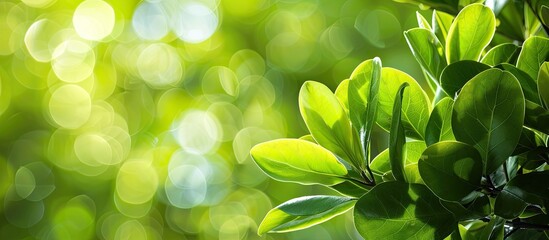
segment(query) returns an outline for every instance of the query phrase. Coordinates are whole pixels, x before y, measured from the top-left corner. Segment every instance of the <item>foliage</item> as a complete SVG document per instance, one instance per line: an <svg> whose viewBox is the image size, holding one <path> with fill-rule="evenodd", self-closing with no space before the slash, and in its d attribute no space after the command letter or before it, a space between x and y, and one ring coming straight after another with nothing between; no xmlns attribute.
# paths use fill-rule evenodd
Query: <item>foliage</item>
<svg viewBox="0 0 549 240"><path fill-rule="evenodd" d="M455 239L549 238L538 230L549 230L547 210L549 202L549 149L547 144L549 131L549 42L544 31L548 7L541 1L485 1L430 1L403 1L428 5L457 16L433 11L432 23L418 13L419 28L408 30L404 34L411 50L424 72L430 88L425 90L410 76L398 70L381 66L380 59L367 60L358 66L348 80L342 81L335 94L322 84L309 81L304 84L298 97L301 113L312 137L307 139L277 140L263 143L253 148L251 154L258 166L273 178L305 184L320 184L339 192L342 196L312 196L291 200L270 211L259 227L259 233L292 231L321 223L350 209L347 204L354 204L355 227L364 239L442 239L450 236ZM374 156L370 148L376 140L370 136L375 123L389 134L388 149ZM433 99L428 99L427 90L436 93ZM515 42L505 42L502 36Z"/></svg>

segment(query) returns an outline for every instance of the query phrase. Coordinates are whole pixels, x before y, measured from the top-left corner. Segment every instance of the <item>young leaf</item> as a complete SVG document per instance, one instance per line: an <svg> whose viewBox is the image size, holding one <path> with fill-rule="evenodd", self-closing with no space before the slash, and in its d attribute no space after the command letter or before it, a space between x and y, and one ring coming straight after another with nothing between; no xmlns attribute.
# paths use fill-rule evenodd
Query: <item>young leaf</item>
<svg viewBox="0 0 549 240"><path fill-rule="evenodd" d="M484 48L489 44L495 32L496 22L495 16L491 9L481 4L471 4L462 9L456 17L449 30L447 39L446 40L446 55L448 63L453 63L460 60L471 60L478 61Z"/></svg>
<svg viewBox="0 0 549 240"><path fill-rule="evenodd" d="M348 92L350 117L354 127L360 134L360 138L363 150L366 156L369 155L368 151L371 132L376 119L378 106L378 95L381 79L381 73L382 69L381 60L377 57L373 59L365 61L356 68L351 75Z"/></svg>
<svg viewBox="0 0 549 240"><path fill-rule="evenodd" d="M253 159L264 172L271 177L279 181L294 182L306 185L314 184L333 185L343 181L342 177L347 175L347 169L337 159L331 152L316 144L308 141L296 139L279 139L259 144L253 147L250 152Z"/></svg>
<svg viewBox="0 0 549 240"><path fill-rule="evenodd" d="M457 92L472 78L481 72L486 70L490 68L490 66L475 61L466 60L453 63L447 66L443 71L440 78L440 82L441 86L447 94L451 97L455 97Z"/></svg>
<svg viewBox="0 0 549 240"><path fill-rule="evenodd" d="M452 108L454 101L450 98L444 98L436 104L432 112L427 125L425 135L425 141L427 145L431 145L438 142L446 140L455 140L452 130L451 121L452 112Z"/></svg>
<svg viewBox="0 0 549 240"><path fill-rule="evenodd" d="M480 187L480 183L482 175L482 158L476 149L468 144L452 141L444 141L429 146L424 152L418 164L419 173L427 186L436 195L442 199L449 201L460 201L467 196Z"/></svg>
<svg viewBox="0 0 549 240"><path fill-rule="evenodd" d="M481 154L484 164L485 174L489 174L497 169L511 154L519 141L524 118L525 107L524 98L519 82L511 73L496 69L489 69L479 74L465 84L455 101L452 116L452 127L456 140L470 144L476 147Z"/></svg>
<svg viewBox="0 0 549 240"><path fill-rule="evenodd" d="M352 208L356 201L355 199L346 197L329 196L320 195L316 196L309 196L293 199L282 204L270 210L261 223L258 229L258 234L261 235L268 232L275 233L289 232L307 228L324 222L329 220L336 216L343 214Z"/></svg>
<svg viewBox="0 0 549 240"><path fill-rule="evenodd" d="M549 53L549 39L541 37L534 36L527 39L523 44L522 49L518 57L517 62L517 67L525 72L533 79L537 79L539 70L543 62L547 60Z"/></svg>
<svg viewBox="0 0 549 240"><path fill-rule="evenodd" d="M541 105L545 106L547 110L548 108L549 110L549 62L545 62L541 65L537 81L537 88L539 91L539 99L540 99L542 103ZM532 101L535 102L537 101Z"/></svg>
<svg viewBox="0 0 549 240"><path fill-rule="evenodd" d="M423 17L423 15L417 11L416 12L416 16L418 23L418 27L431 31L432 31L432 29L429 22Z"/></svg>
<svg viewBox="0 0 549 240"><path fill-rule="evenodd" d="M424 141L411 141L406 143L406 157L405 166L410 164L417 163L426 147L427 147ZM391 165L389 155L389 149L385 149L385 150L378 154L373 160L370 166L371 170L379 174L383 174L387 172L391 171Z"/></svg>
<svg viewBox="0 0 549 240"><path fill-rule="evenodd" d="M426 187L420 184L411 184L395 181L390 182L385 182L377 185L359 199L355 205L354 214L355 225L359 233L366 239L442 239L451 234L456 224L453 215L444 208L437 197Z"/></svg>
<svg viewBox="0 0 549 240"><path fill-rule="evenodd" d="M393 175L397 181L406 181L406 176L404 170L405 162L406 150L405 146L406 140L404 129L401 123L402 102L402 98L405 88L410 85L407 83L403 83L399 88L397 92L393 106L393 110L389 144L389 156Z"/></svg>
<svg viewBox="0 0 549 240"><path fill-rule="evenodd" d="M303 84L299 94L299 105L301 114L311 134L316 141L318 143L338 156L357 167L364 163L361 156L359 147L355 145L351 126L344 109L337 98L328 87L320 83L311 81L308 81Z"/></svg>
<svg viewBox="0 0 549 240"><path fill-rule="evenodd" d="M520 49L517 45L510 43L505 43L496 46L489 50L484 56L481 61L483 63L488 65L493 66L497 65L501 63L508 63L513 64L518 56Z"/></svg>
<svg viewBox="0 0 549 240"><path fill-rule="evenodd" d="M402 123L406 132L406 136L412 138L422 140L424 137L425 128L428 121L430 110L430 102L426 94L417 82L412 77L405 73L395 69L386 67L382 69L381 85L380 85L379 92L384 94L379 94L379 106L377 120L378 125L388 131L391 127L394 99L400 86L405 82L410 85L407 89L403 96L402 105Z"/></svg>
<svg viewBox="0 0 549 240"><path fill-rule="evenodd" d="M446 61L444 55L444 48L435 35L430 31L426 29L419 28L415 28L404 32L404 35L409 46L414 56L424 71L433 79L438 80L442 71L446 66Z"/></svg>
<svg viewBox="0 0 549 240"><path fill-rule="evenodd" d="M432 19L432 25L433 31L437 37L440 41L445 43L447 38L448 32L452 23L455 17L451 15L442 11L433 10Z"/></svg>
<svg viewBox="0 0 549 240"><path fill-rule="evenodd" d="M549 199L549 172L545 171L543 172L533 172L526 174L518 175L510 181L508 183L497 197L495 202L494 209L495 214L506 219L513 219L519 217L529 204L530 205L545 206L545 204Z"/></svg>
<svg viewBox="0 0 549 240"><path fill-rule="evenodd" d="M335 95L340 102L345 111L348 116L349 114L349 109L348 92L350 79L345 79L339 84L335 92Z"/></svg>

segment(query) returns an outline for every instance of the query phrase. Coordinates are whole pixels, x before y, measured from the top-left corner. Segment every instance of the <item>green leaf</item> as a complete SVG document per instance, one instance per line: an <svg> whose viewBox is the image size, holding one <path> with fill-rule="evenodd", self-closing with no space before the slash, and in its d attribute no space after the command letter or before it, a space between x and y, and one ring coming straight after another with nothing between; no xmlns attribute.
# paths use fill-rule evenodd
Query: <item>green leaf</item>
<svg viewBox="0 0 549 240"><path fill-rule="evenodd" d="M436 104L432 112L427 125L425 135L425 141L427 145L431 145L438 142L448 140L455 140L452 130L451 120L452 114L452 109L454 102L451 98L444 98Z"/></svg>
<svg viewBox="0 0 549 240"><path fill-rule="evenodd" d="M345 112L348 116L349 112L348 91L350 79L345 79L339 84L335 92L335 95L340 102L345 111Z"/></svg>
<svg viewBox="0 0 549 240"><path fill-rule="evenodd" d="M348 94L350 116L352 124L359 133L362 147L365 156L369 156L368 152L371 132L376 120L378 105L378 94L380 86L380 82L382 67L380 58L373 58L375 59L365 61L356 68L351 75Z"/></svg>
<svg viewBox="0 0 549 240"><path fill-rule="evenodd" d="M416 11L416 16L418 23L418 27L423 28L421 29L426 29L430 31L432 31L431 25L430 24L420 12Z"/></svg>
<svg viewBox="0 0 549 240"><path fill-rule="evenodd" d="M402 98L405 88L410 85L407 83L403 83L399 88L397 95L394 102L393 109L391 128L390 132L389 149L389 156L391 164L392 173L396 180L401 181L406 181L406 176L404 170L406 151L405 145L406 139L403 126L402 127L401 120Z"/></svg>
<svg viewBox="0 0 549 240"><path fill-rule="evenodd" d="M542 105L546 107L546 109L549 109L549 62L545 62L541 65L537 81L537 88L539 91L539 98L541 101Z"/></svg>
<svg viewBox="0 0 549 240"><path fill-rule="evenodd" d="M296 139L279 139L259 144L253 147L250 152L253 159L257 164L266 174L275 179L281 181L300 183L306 185L314 184L333 185L342 182L344 176L348 174L346 169L331 152L316 144L308 141Z"/></svg>
<svg viewBox="0 0 549 240"><path fill-rule="evenodd" d="M308 134L306 135L304 135L299 138L301 140L303 140L311 142L316 144L316 142L312 136L313 135Z"/></svg>
<svg viewBox="0 0 549 240"><path fill-rule="evenodd" d="M358 198L365 194L369 189L366 189L365 186L360 185L353 182L347 181L345 181L328 187L332 189L343 195L354 197Z"/></svg>
<svg viewBox="0 0 549 240"><path fill-rule="evenodd" d="M319 196L306 196L290 200L270 210L261 223L258 229L258 234L261 235L268 232L271 233L278 233L294 231L304 229L327 221L350 210L356 202L353 198L332 196L317 195Z"/></svg>
<svg viewBox="0 0 549 240"><path fill-rule="evenodd" d="M439 78L442 71L446 66L446 62L444 54L444 48L435 35L430 31L426 29L420 28L415 28L404 32L404 35L411 50L414 56L424 71L432 78L438 81Z"/></svg>
<svg viewBox="0 0 549 240"><path fill-rule="evenodd" d="M488 174L494 171L508 158L515 148L519 140L523 123L525 107L524 98L519 82L511 73L496 69L489 69L479 74L472 79L463 87L454 104L454 108L452 116L452 127L456 140L470 144L476 147L481 154L484 164L485 172L483 173Z"/></svg>
<svg viewBox="0 0 549 240"><path fill-rule="evenodd" d="M480 183L483 169L481 156L475 148L467 144L453 141L444 141L429 146L424 152L419 162L419 172L423 180L427 186L436 195L442 199L449 201L460 201L476 190L480 188Z"/></svg>
<svg viewBox="0 0 549 240"><path fill-rule="evenodd" d="M422 140L424 137L425 128L428 121L430 110L430 102L426 94L415 80L407 74L401 71L391 68L386 67L382 69L382 77L379 92L384 94L379 94L379 104L377 122L380 127L388 131L391 127L394 100L398 90L401 85L406 82L410 85L407 89L403 96L402 104L402 123L406 132L406 136L412 138Z"/></svg>
<svg viewBox="0 0 549 240"><path fill-rule="evenodd" d="M499 216L506 219L513 219L518 217L521 215L528 205L544 206L544 202L549 201L549 172L545 171L543 172L532 172L527 174L519 175L509 181L507 185L503 189L501 193L497 196L494 207L494 212Z"/></svg>
<svg viewBox="0 0 549 240"><path fill-rule="evenodd" d="M542 132L546 134L549 134L549 124L547 124L549 121L549 111L538 105L530 101L526 101L526 112L524 121L524 125L526 126Z"/></svg>
<svg viewBox="0 0 549 240"><path fill-rule="evenodd" d="M541 37L534 36L527 39L523 44L522 49L518 57L517 62L517 67L525 72L533 79L537 79L541 64L546 61L548 57L549 53L549 39Z"/></svg>
<svg viewBox="0 0 549 240"><path fill-rule="evenodd" d="M449 30L447 39L446 40L446 55L448 63L453 63L462 60L471 60L478 61L484 48L489 44L495 32L496 22L495 16L491 9L481 4L471 4L462 9L456 17Z"/></svg>
<svg viewBox="0 0 549 240"><path fill-rule="evenodd" d="M493 66L497 65L501 63L509 63L513 64L517 57L520 52L520 47L514 44L510 43L505 43L496 46L489 50L482 58L481 62L488 65Z"/></svg>
<svg viewBox="0 0 549 240"><path fill-rule="evenodd" d="M406 143L406 160L405 165L414 164L412 163L417 163L426 147L427 147L424 141L411 141ZM379 174L383 174L387 172L391 171L391 165L389 155L389 149L385 149L385 150L378 154L373 160L370 166L371 170Z"/></svg>
<svg viewBox="0 0 549 240"><path fill-rule="evenodd" d="M457 92L471 79L478 74L490 68L490 66L474 61L468 60L464 60L453 63L447 66L443 71L441 75L440 82L441 86L448 95L455 98Z"/></svg>
<svg viewBox="0 0 549 240"><path fill-rule="evenodd" d="M491 218L490 222L485 226L480 234L480 235L479 239L494 240L503 240L504 236L504 228L505 220L499 217L496 216Z"/></svg>
<svg viewBox="0 0 549 240"><path fill-rule="evenodd" d="M454 19L454 16L451 15L447 13L441 11L433 10L432 19L432 25L433 31L437 37L440 41L445 43L447 38L448 32L451 26Z"/></svg>
<svg viewBox="0 0 549 240"><path fill-rule="evenodd" d="M458 2L454 0L394 0L397 2L408 3L419 4L422 6L428 6L433 8L451 13L457 13L458 9Z"/></svg>
<svg viewBox="0 0 549 240"><path fill-rule="evenodd" d="M395 181L391 182L385 182L377 185L359 199L355 206L354 213L355 226L360 234L366 239L441 239L451 234L456 225L456 222L452 214L445 209L440 203L438 198L423 185Z"/></svg>
<svg viewBox="0 0 549 240"><path fill-rule="evenodd" d="M485 195L483 195L473 199L472 202L466 204L465 206L457 202L441 200L441 204L449 211L455 216L456 220L461 221L473 220L478 219L489 216L491 213L491 207L489 197Z"/></svg>
<svg viewBox="0 0 549 240"><path fill-rule="evenodd" d="M496 67L509 72L515 76L519 82L523 91L526 100L527 99L528 100L539 104L540 102L539 96L536 84L536 81L530 77L527 73L521 70L510 64L506 63L502 63L502 64L496 66Z"/></svg>
<svg viewBox="0 0 549 240"><path fill-rule="evenodd" d="M303 84L299 94L299 105L301 114L311 134L317 143L329 150L346 161L357 167L362 166L364 161L360 151L360 146L356 145L352 128L344 109L337 98L328 87L320 83L311 81L308 81Z"/></svg>

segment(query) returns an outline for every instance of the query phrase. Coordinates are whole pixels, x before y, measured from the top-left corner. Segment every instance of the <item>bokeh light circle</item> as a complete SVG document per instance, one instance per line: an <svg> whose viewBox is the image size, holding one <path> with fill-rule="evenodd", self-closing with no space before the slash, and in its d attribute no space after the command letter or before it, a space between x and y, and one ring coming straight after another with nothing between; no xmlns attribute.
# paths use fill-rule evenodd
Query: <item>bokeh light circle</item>
<svg viewBox="0 0 549 240"><path fill-rule="evenodd" d="M91 133L79 135L76 139L74 143L74 149L75 153L79 160L88 165L93 166L97 166L101 164L110 165L113 161L113 151L110 144L105 138L98 134Z"/></svg>
<svg viewBox="0 0 549 240"><path fill-rule="evenodd" d="M176 139L182 148L189 153L198 154L205 154L214 151L219 147L220 139L222 139L219 121L213 115L208 112L199 110L189 110L183 114L183 116L176 127L174 133Z"/></svg>
<svg viewBox="0 0 549 240"><path fill-rule="evenodd" d="M22 2L28 6L36 8L45 8L50 6L56 2L58 0L21 0Z"/></svg>
<svg viewBox="0 0 549 240"><path fill-rule="evenodd" d="M141 51L137 60L137 70L142 79L150 85L154 87L165 87L176 84L181 80L183 72L183 67L179 57L175 49L167 44L161 43L156 43L148 46Z"/></svg>
<svg viewBox="0 0 549 240"><path fill-rule="evenodd" d="M30 54L36 61L43 62L47 62L51 61L54 50L57 45L55 45L55 35L62 29L61 25L49 19L45 18L37 21L32 24L27 31L25 35L24 41L27 48Z"/></svg>
<svg viewBox="0 0 549 240"><path fill-rule="evenodd" d="M122 201L132 204L141 204L147 202L152 199L152 198L156 192L158 185L158 179L157 174L147 161L137 160L139 161L128 161L123 164L118 173L116 180L116 192Z"/></svg>
<svg viewBox="0 0 549 240"><path fill-rule="evenodd" d="M62 127L70 129L75 129L80 127L89 119L91 112L91 102L90 95L84 89L77 85L68 84L60 87L53 92L48 105L50 114L55 123Z"/></svg>
<svg viewBox="0 0 549 240"><path fill-rule="evenodd" d="M206 196L208 186L203 172L197 167L190 165L182 165L170 170L169 178L166 178L165 186L165 191L169 201L174 206L180 208L192 208L202 203Z"/></svg>
<svg viewBox="0 0 549 240"><path fill-rule="evenodd" d="M58 78L63 81L72 83L81 82L92 75L95 65L95 54L89 45L81 41L75 40L67 40L61 44L55 49L53 54L52 69Z"/></svg>
<svg viewBox="0 0 549 240"><path fill-rule="evenodd" d="M115 22L115 14L113 8L107 3L101 0L86 0L78 5L73 16L73 24L75 29L79 36L85 39L99 41L111 34L114 28Z"/></svg>
<svg viewBox="0 0 549 240"><path fill-rule="evenodd" d="M169 19L167 13L163 8L162 4L155 2L150 2L144 1L137 7L132 18L132 25L134 30L140 38L147 40L159 40L168 34L169 30Z"/></svg>
<svg viewBox="0 0 549 240"><path fill-rule="evenodd" d="M190 1L191 2L186 2L178 6L173 17L171 28L180 39L189 43L200 43L210 38L215 32L218 26L218 17L214 11L207 6L200 2Z"/></svg>

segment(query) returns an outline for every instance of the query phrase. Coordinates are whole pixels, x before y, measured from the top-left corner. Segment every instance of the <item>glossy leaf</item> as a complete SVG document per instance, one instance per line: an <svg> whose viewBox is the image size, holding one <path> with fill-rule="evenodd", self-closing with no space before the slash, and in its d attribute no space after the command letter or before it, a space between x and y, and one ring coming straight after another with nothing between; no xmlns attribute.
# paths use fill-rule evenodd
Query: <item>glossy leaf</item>
<svg viewBox="0 0 549 240"><path fill-rule="evenodd" d="M425 135L425 141L427 145L431 145L438 142L448 140L455 140L452 129L451 121L452 115L452 109L454 101L450 98L444 98L436 104L432 112L427 125Z"/></svg>
<svg viewBox="0 0 549 240"><path fill-rule="evenodd" d="M407 83L403 83L399 88L396 95L393 107L392 121L391 125L389 145L389 156L391 165L392 173L396 180L401 181L406 181L406 176L404 171L406 152L405 144L406 140L404 129L401 123L401 119L402 97L405 89L409 86Z"/></svg>
<svg viewBox="0 0 549 240"><path fill-rule="evenodd" d="M496 22L495 16L491 9L481 4L471 4L462 9L456 17L449 30L447 39L446 40L446 57L448 63L453 63L462 60L471 60L478 61L484 48L490 43L495 32Z"/></svg>
<svg viewBox="0 0 549 240"><path fill-rule="evenodd" d="M442 71L446 66L446 62L444 54L444 48L435 35L430 31L426 29L420 28L415 28L404 32L404 35L409 46L414 56L424 71L433 79L438 80Z"/></svg>
<svg viewBox="0 0 549 240"><path fill-rule="evenodd" d="M414 164L412 163L417 163L426 147L425 142L421 141L411 141L406 143L406 158L405 165ZM387 172L391 171L391 167L389 155L389 149L386 149L377 155L373 160L370 166L371 170L379 174L383 174Z"/></svg>
<svg viewBox="0 0 549 240"><path fill-rule="evenodd" d="M378 94L380 86L382 66L380 58L373 58L375 59L365 61L356 68L351 75L348 94L349 102L349 111L352 124L359 133L362 147L366 156L369 155L368 151L371 132L376 120L379 98Z"/></svg>
<svg viewBox="0 0 549 240"><path fill-rule="evenodd" d="M385 182L377 185L359 199L355 206L354 213L355 226L360 234L366 239L441 239L449 235L455 227L456 222L452 214L445 209L440 203L438 198L426 187L420 184L410 184L402 182L394 181L392 182Z"/></svg>
<svg viewBox="0 0 549 240"><path fill-rule="evenodd" d="M501 63L509 63L514 64L520 52L520 47L514 44L510 43L505 43L496 46L489 50L482 58L481 62L488 65L493 66L497 65Z"/></svg>
<svg viewBox="0 0 549 240"><path fill-rule="evenodd" d="M480 188L480 183L483 169L481 156L475 148L467 144L453 141L443 141L427 147L418 163L419 172L424 182L433 192L436 195L442 199L449 201L460 201L475 190Z"/></svg>
<svg viewBox="0 0 549 240"><path fill-rule="evenodd" d="M528 74L512 65L507 63L502 63L504 64L497 65L496 67L509 72L515 76L519 82L523 91L525 98L526 99L533 102L540 104L540 102L536 81L529 76Z"/></svg>
<svg viewBox="0 0 549 240"><path fill-rule="evenodd" d="M505 220L499 217L496 216L491 218L487 225L485 226L480 234L479 239L494 240L500 240L504 238L504 228Z"/></svg>
<svg viewBox="0 0 549 240"><path fill-rule="evenodd" d="M349 110L348 91L350 79L345 79L339 84L335 92L335 95L340 102L345 111L347 115L349 114Z"/></svg>
<svg viewBox="0 0 549 240"><path fill-rule="evenodd" d="M470 144L476 147L481 154L484 164L485 169L484 173L488 174L496 170L511 154L519 141L524 118L524 97L519 82L512 74L496 69L489 69L479 74L469 81L462 89L455 102L452 117L452 127L456 140Z"/></svg>
<svg viewBox="0 0 549 240"><path fill-rule="evenodd" d="M347 173L346 169L331 152L316 144L308 141L296 139L279 139L255 145L250 152L252 157L257 164L266 174L275 179L281 181L294 182L307 185L314 184L333 185L342 182L344 177Z"/></svg>
<svg viewBox="0 0 549 240"><path fill-rule="evenodd" d="M348 181L344 181L335 185L329 186L332 189L343 195L349 196L358 198L365 194L369 189L368 189L363 185Z"/></svg>
<svg viewBox="0 0 549 240"><path fill-rule="evenodd" d="M440 83L441 86L447 94L451 97L455 97L457 92L471 79L478 74L490 68L490 66L475 61L466 60L462 61L459 61L451 64L446 67L441 74Z"/></svg>
<svg viewBox="0 0 549 240"><path fill-rule="evenodd" d="M514 219L521 215L528 205L544 206L544 202L549 201L549 172L545 171L546 172L532 172L527 174L519 175L509 181L502 191L497 197L495 202L494 209L495 214L506 219Z"/></svg>
<svg viewBox="0 0 549 240"><path fill-rule="evenodd" d="M545 106L546 109L549 109L549 62L545 62L541 65L537 81L537 87L539 91L539 95L540 103L541 105ZM532 100L531 100L533 102L537 102Z"/></svg>
<svg viewBox="0 0 549 240"><path fill-rule="evenodd" d="M425 29L429 31L432 31L431 25L430 24L420 12L416 11L416 16L418 24L418 27Z"/></svg>
<svg viewBox="0 0 549 240"><path fill-rule="evenodd" d="M541 64L548 59L549 53L549 39L541 37L534 36L527 39L523 44L522 49L518 57L517 62L517 67L525 72L533 79L537 79Z"/></svg>
<svg viewBox="0 0 549 240"><path fill-rule="evenodd" d="M437 9L433 10L432 19L432 25L433 31L439 40L440 42L445 43L447 38L448 32L451 26L454 19L454 16L451 15L447 13L441 11L437 11Z"/></svg>
<svg viewBox="0 0 549 240"><path fill-rule="evenodd" d="M457 202L453 201L449 201L441 200L441 204L449 211L455 216L456 220L461 221L471 220L478 219L489 216L492 210L491 207L489 197L485 195L483 195L473 199L472 202L463 205Z"/></svg>
<svg viewBox="0 0 549 240"><path fill-rule="evenodd" d="M344 213L351 209L356 202L353 198L343 197L317 195L319 196L309 196L293 199L282 204L270 210L261 223L258 229L258 234L262 235L263 234L269 232L277 233L294 231L310 227L327 221L334 217Z"/></svg>
<svg viewBox="0 0 549 240"><path fill-rule="evenodd" d="M542 132L549 135L549 124L547 124L549 121L549 111L542 107L530 101L526 101L526 112L524 121L524 125L526 126Z"/></svg>
<svg viewBox="0 0 549 240"><path fill-rule="evenodd" d="M379 95L379 104L377 122L379 126L388 131L391 126L394 100L398 90L401 85L406 82L410 85L404 93L402 103L402 114L401 118L407 137L418 139L424 139L425 128L428 121L430 110L430 102L426 94L415 80L407 74L401 71L391 68L386 67L382 69L382 80L380 86L379 92L384 93Z"/></svg>
<svg viewBox="0 0 549 240"><path fill-rule="evenodd" d="M303 84L299 94L299 105L301 114L311 134L317 143L334 153L338 156L357 167L364 163L360 154L359 146L355 146L355 142L351 125L343 107L337 98L328 87L320 83L311 81L308 81Z"/></svg>

